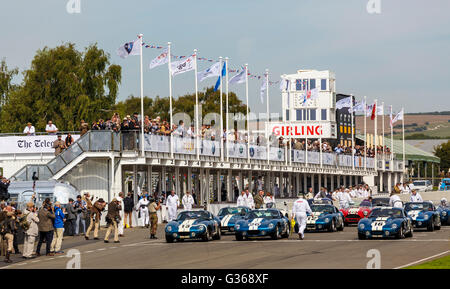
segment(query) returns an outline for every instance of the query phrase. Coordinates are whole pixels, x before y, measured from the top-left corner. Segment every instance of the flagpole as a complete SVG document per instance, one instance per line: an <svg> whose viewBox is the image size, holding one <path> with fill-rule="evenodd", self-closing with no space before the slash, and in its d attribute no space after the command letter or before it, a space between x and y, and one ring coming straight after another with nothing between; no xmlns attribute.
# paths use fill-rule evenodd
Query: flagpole
<svg viewBox="0 0 450 289"><path fill-rule="evenodd" d="M171 65L171 42L168 42L168 62L169 82L169 92L170 112L170 129L172 129L173 125L173 110L172 97L173 99L172 92L172 84ZM173 133L171 133L170 138L170 150L172 160L174 158L173 139Z"/></svg>
<svg viewBox="0 0 450 289"><path fill-rule="evenodd" d="M247 115L246 119L247 123L247 155L248 163L250 163L250 139L249 120L249 109L248 90L248 65L246 62L245 67L245 72L246 90L246 97L247 111ZM249 181L250 183L250 180Z"/></svg>
<svg viewBox="0 0 450 289"><path fill-rule="evenodd" d="M354 149L354 114L353 95L351 95L351 130L352 144L351 148L352 154L352 169L355 170L355 166Z"/></svg>
<svg viewBox="0 0 450 289"><path fill-rule="evenodd" d="M270 150L269 133L268 128L270 121L269 99L269 69L266 69L266 108L267 112L266 121L266 133L267 153L267 163L269 166L270 160Z"/></svg>
<svg viewBox="0 0 450 289"><path fill-rule="evenodd" d="M140 140L141 148L141 154L143 158L145 156L144 147L144 104L143 97L144 99L143 93L144 95L143 88L143 48L142 50L143 42L143 34L139 34L138 36L140 39L140 83L141 103L141 142Z"/></svg>
<svg viewBox="0 0 450 289"><path fill-rule="evenodd" d="M385 171L385 153L386 155L385 148L385 132L384 115L384 102L382 102L382 144L383 162L383 171Z"/></svg>
<svg viewBox="0 0 450 289"><path fill-rule="evenodd" d="M367 105L366 96L364 96L364 101L365 105L364 110L364 142L365 140L364 147L364 170L367 170L367 151L368 147L367 143L367 129L366 124L367 120Z"/></svg>
<svg viewBox="0 0 450 289"><path fill-rule="evenodd" d="M307 129L308 127L309 113L308 109L305 105L305 118L304 116L305 122L304 131L306 132L305 135L305 161L307 167L308 165L308 136ZM305 99L307 96L306 97L307 92L305 82L306 84L305 80L302 80L302 82L303 90L305 91L304 95ZM306 104L306 99L304 100L304 104Z"/></svg>
<svg viewBox="0 0 450 289"><path fill-rule="evenodd" d="M391 111L390 118L391 136L391 146L390 155L391 164L390 166L392 172L394 169L393 160L394 162L394 150L393 137L393 133L392 112L393 114L392 108L392 104L390 107Z"/></svg>
<svg viewBox="0 0 450 289"><path fill-rule="evenodd" d="M222 56L219 57L220 65L220 76L219 74L220 80L220 137L221 159L222 164L224 161L224 154L223 135L223 108L222 89L223 79L222 75L223 63Z"/></svg>
<svg viewBox="0 0 450 289"><path fill-rule="evenodd" d="M228 153L229 147L228 149L229 141L229 122L228 117L229 119L228 113L229 115L229 111L228 88L228 62L229 58L227 57L225 57L226 75L226 85L225 89L226 97L226 138L227 162L229 162L229 151Z"/></svg>
<svg viewBox="0 0 450 289"><path fill-rule="evenodd" d="M194 55L195 83L195 99L196 103L195 108L196 106L195 112L196 116L195 114L196 121L195 119L196 125L196 140L197 145L196 149L197 157L198 162L200 158L200 153L199 124L199 120L198 93L198 85L197 66L197 49L194 49Z"/></svg>
<svg viewBox="0 0 450 289"><path fill-rule="evenodd" d="M404 114L404 109L402 106L402 131L403 141L402 145L403 149L403 168L402 179L402 183L404 182L405 166L405 138L404 121L405 116L404 118L405 112Z"/></svg>
<svg viewBox="0 0 450 289"><path fill-rule="evenodd" d="M287 110L283 111L284 118L284 122L283 124L285 128L286 139L286 141L288 137L287 130L287 116L286 111ZM287 86L286 91L286 107L288 111L290 106L289 101L289 97L287 97L289 94L288 90L290 89ZM286 142L286 146L284 147L285 157L285 164L287 167L287 156L288 152L287 141Z"/></svg>
<svg viewBox="0 0 450 289"><path fill-rule="evenodd" d="M375 165L374 166L376 172L378 168L377 163L377 147L378 143L377 130L377 114L378 116L377 109L378 111L377 103L377 99L375 99L374 102L375 121L374 128L374 161Z"/></svg>

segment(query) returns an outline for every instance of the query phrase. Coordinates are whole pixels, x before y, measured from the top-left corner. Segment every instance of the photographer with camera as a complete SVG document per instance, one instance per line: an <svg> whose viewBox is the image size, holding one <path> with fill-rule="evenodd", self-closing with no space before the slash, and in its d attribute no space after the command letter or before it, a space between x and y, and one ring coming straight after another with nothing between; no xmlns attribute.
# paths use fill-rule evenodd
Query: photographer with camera
<svg viewBox="0 0 450 289"><path fill-rule="evenodd" d="M86 201L82 200L82 199L81 195L77 195L77 199L74 203L74 208L76 213L75 232L75 236L79 236L80 223L80 221L83 227L83 233L85 236L86 228L86 222L85 222L87 211L87 206Z"/></svg>
<svg viewBox="0 0 450 289"><path fill-rule="evenodd" d="M160 210L161 206L161 200L159 200L156 202L155 198L151 198L148 207L150 218L151 227L150 234L151 232L150 239L157 239L157 237L155 236L157 229L157 221L158 223L157 211Z"/></svg>
<svg viewBox="0 0 450 289"><path fill-rule="evenodd" d="M13 250L13 247L14 235L17 229L17 225L15 213L13 211L11 207L8 208L10 209L6 211L6 217L0 224L0 232L2 240L2 243L6 243L7 245L4 262L9 263L11 263L10 256Z"/></svg>
<svg viewBox="0 0 450 289"><path fill-rule="evenodd" d="M99 226L101 218L101 214L104 210L106 203L101 197L100 199L96 201L90 210L90 224L86 233L85 238L87 240L89 240L89 236L92 229L93 226L94 228L94 240L98 240L98 236Z"/></svg>
<svg viewBox="0 0 450 289"><path fill-rule="evenodd" d="M108 227L104 240L105 243L109 243L109 236L112 230L114 229L114 243L120 243L119 239L118 228L118 223L119 225L121 219L120 214L121 209L120 201L115 198L108 204L108 212L106 218L106 222L108 223Z"/></svg>
<svg viewBox="0 0 450 289"><path fill-rule="evenodd" d="M46 198L41 208L38 213L39 222L38 225L39 235L39 239L38 244L36 250L36 256L41 256L40 252L42 244L45 239L46 245L46 256L55 256L50 250L53 239L54 229L53 224L53 220L55 220L55 216L53 208L49 198Z"/></svg>
<svg viewBox="0 0 450 289"><path fill-rule="evenodd" d="M8 192L8 188L10 184L10 180L9 180L2 176L0 176L0 201L7 201L10 197L9 193Z"/></svg>
<svg viewBox="0 0 450 289"><path fill-rule="evenodd" d="M39 220L36 207L32 202L27 203L27 208L24 212L24 218L26 222L23 226L23 228L25 231L25 236L23 250L23 258L28 259L33 258L32 253L34 248L35 240L39 233L38 226Z"/></svg>

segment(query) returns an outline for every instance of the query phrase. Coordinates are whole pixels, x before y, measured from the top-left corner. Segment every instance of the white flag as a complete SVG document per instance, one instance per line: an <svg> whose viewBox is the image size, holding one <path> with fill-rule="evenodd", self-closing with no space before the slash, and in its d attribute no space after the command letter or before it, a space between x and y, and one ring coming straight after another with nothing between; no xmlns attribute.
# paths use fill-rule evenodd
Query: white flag
<svg viewBox="0 0 450 289"><path fill-rule="evenodd" d="M289 90L289 86L290 82L288 79L281 79L280 84L280 90Z"/></svg>
<svg viewBox="0 0 450 289"><path fill-rule="evenodd" d="M229 80L229 84L242 83L244 83L246 80L246 74L245 76L246 71L244 68L241 72L235 75Z"/></svg>
<svg viewBox="0 0 450 289"><path fill-rule="evenodd" d="M126 43L120 47L118 48L117 53L121 58L126 58L130 55L140 55L140 40L139 38L133 42L130 42Z"/></svg>
<svg viewBox="0 0 450 289"><path fill-rule="evenodd" d="M336 102L336 109L340 109L348 107L349 108L351 108L352 104L352 97L350 96L345 98L344 98Z"/></svg>
<svg viewBox="0 0 450 289"><path fill-rule="evenodd" d="M199 82L201 82L205 79L211 77L220 76L221 70L222 66L221 68L220 62L217 62L207 69L203 71L197 73Z"/></svg>
<svg viewBox="0 0 450 289"><path fill-rule="evenodd" d="M403 109L398 113L397 114L392 121L392 125L399 120L403 120L404 115L404 111Z"/></svg>
<svg viewBox="0 0 450 289"><path fill-rule="evenodd" d="M194 56L191 56L186 59L181 61L171 63L171 70L172 76L173 76L189 71L194 70Z"/></svg>
<svg viewBox="0 0 450 289"><path fill-rule="evenodd" d="M379 107L378 105L376 109L377 111L377 115L384 115L384 109L383 105L379 105Z"/></svg>
<svg viewBox="0 0 450 289"><path fill-rule="evenodd" d="M356 103L354 107L353 108L353 112L363 112L365 111L365 107L366 105L364 100L359 101L361 102ZM349 112L352 113L352 111Z"/></svg>
<svg viewBox="0 0 450 289"><path fill-rule="evenodd" d="M168 63L168 49L166 48L160 55L153 59L150 63L149 68L152 69L158 66Z"/></svg>
<svg viewBox="0 0 450 289"><path fill-rule="evenodd" d="M264 103L264 92L266 91L267 87L267 75L266 75L261 84L260 90L261 102L262 103Z"/></svg>

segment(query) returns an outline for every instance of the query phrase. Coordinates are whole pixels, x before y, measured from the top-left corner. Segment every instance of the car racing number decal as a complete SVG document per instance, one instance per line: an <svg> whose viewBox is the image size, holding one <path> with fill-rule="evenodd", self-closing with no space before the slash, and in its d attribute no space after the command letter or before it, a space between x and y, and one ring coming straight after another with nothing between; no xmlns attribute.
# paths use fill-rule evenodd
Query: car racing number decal
<svg viewBox="0 0 450 289"><path fill-rule="evenodd" d="M416 220L418 216L421 211L422 210L412 210L407 213L409 217L410 216L413 220Z"/></svg>
<svg viewBox="0 0 450 289"><path fill-rule="evenodd" d="M315 224L317 220L321 214L321 212L313 212L313 214L307 217L307 224Z"/></svg>
<svg viewBox="0 0 450 289"><path fill-rule="evenodd" d="M233 214L229 214L225 216L224 217L221 221L221 226L225 227L228 226L228 223L233 216Z"/></svg>
<svg viewBox="0 0 450 289"><path fill-rule="evenodd" d="M378 217L380 218L376 218L376 220L371 224L372 226L372 231L382 231L383 226L386 224L386 220L390 217Z"/></svg>
<svg viewBox="0 0 450 289"><path fill-rule="evenodd" d="M189 219L184 221L183 222L183 223L179 225L178 229L180 233L181 232L189 232L191 227L192 227L193 223L197 220L193 219Z"/></svg>
<svg viewBox="0 0 450 289"><path fill-rule="evenodd" d="M249 230L257 230L259 226L260 226L263 219L264 218L257 218L253 220L252 221L249 225Z"/></svg>

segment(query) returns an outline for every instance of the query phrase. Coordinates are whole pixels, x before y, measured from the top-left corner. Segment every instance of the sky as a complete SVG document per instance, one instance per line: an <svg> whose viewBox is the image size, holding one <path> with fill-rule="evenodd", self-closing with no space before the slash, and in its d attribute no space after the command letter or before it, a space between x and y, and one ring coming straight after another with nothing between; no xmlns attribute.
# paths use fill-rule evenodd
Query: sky
<svg viewBox="0 0 450 289"><path fill-rule="evenodd" d="M198 48L198 56L216 60L220 56L231 58L229 68L237 69L248 62L250 73L262 75L267 67L272 81L278 81L281 74L293 74L299 69L331 70L336 73L337 92L375 99L393 107L395 112L405 106L405 112L421 112L450 110L450 9L450 0L380 0L381 14L368 14L366 7L369 0L229 0L225 1L207 0L180 1L166 0L79 0L81 13L68 13L66 6L70 0L16 0L12 1L0 0L0 18L2 22L0 33L0 59L5 58L9 67L17 67L21 71L28 69L36 51L45 47L53 47L69 42L75 43L78 50L94 43L109 53L111 63L122 65L122 79L118 100L124 100L130 95L140 96L139 69L139 57L133 55L124 60L117 56L116 51L123 43L134 40L139 33L144 34L144 42L165 47L170 40L173 55L189 55ZM148 64L161 50L145 48L143 53L144 69L144 94L151 97L169 95L167 66L162 66L149 71ZM174 97L194 92L194 72L188 72L174 77L173 84ZM261 103L259 91L261 80L249 79L249 97L250 109L254 112L265 112L266 105ZM281 95L278 85L272 85L269 89L271 112L281 112ZM245 102L245 84L229 86ZM215 79L211 78L199 83L199 91L215 84ZM206 69L211 63L199 60L199 70ZM20 75L14 81L19 82L23 79Z"/></svg>

